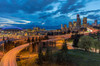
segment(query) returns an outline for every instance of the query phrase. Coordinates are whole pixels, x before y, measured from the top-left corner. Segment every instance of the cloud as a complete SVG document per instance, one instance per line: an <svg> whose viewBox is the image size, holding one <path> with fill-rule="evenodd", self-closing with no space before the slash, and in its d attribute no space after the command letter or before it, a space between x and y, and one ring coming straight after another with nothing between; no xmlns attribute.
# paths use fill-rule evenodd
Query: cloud
<svg viewBox="0 0 100 66"><path fill-rule="evenodd" d="M4 18L0 17L0 23L6 25L4 24L9 24L7 25L12 24L27 24L31 22L32 21L22 20L18 20L14 19L16 20L12 19Z"/></svg>
<svg viewBox="0 0 100 66"><path fill-rule="evenodd" d="M47 6L47 7L51 7L49 6L54 7L50 10L44 11L50 13L51 13L56 11L60 9L59 8L61 4L62 3L57 2L59 3L53 3Z"/></svg>
<svg viewBox="0 0 100 66"><path fill-rule="evenodd" d="M90 11L93 10L91 11L96 10L100 9L99 7L100 5L100 0L94 0L96 1L92 1L90 2L85 4L85 7L79 9L79 10L84 11Z"/></svg>
<svg viewBox="0 0 100 66"><path fill-rule="evenodd" d="M98 19L100 16L100 15L93 15L95 16L91 15L86 16L91 19Z"/></svg>
<svg viewBox="0 0 100 66"><path fill-rule="evenodd" d="M42 25L46 24L44 23L43 21Z"/></svg>
<svg viewBox="0 0 100 66"><path fill-rule="evenodd" d="M5 27L11 27L13 25L8 24L10 25L6 24L2 24L1 23L0 28Z"/></svg>
<svg viewBox="0 0 100 66"><path fill-rule="evenodd" d="M22 24L26 24L31 23L31 21L23 20L19 20L25 23L19 23Z"/></svg>
<svg viewBox="0 0 100 66"><path fill-rule="evenodd" d="M0 4L0 12L7 13L16 13L18 10L22 10L27 13L33 13L37 11L43 11L46 6L58 0L0 0L1 1ZM16 6L15 7L15 5L16 5Z"/></svg>
<svg viewBox="0 0 100 66"><path fill-rule="evenodd" d="M100 12L100 9L97 10L96 10L84 11L80 12L81 15L85 15L89 13L95 13Z"/></svg>
<svg viewBox="0 0 100 66"><path fill-rule="evenodd" d="M61 24L66 24L70 21L76 20L76 15L79 14L80 14L80 18L83 19L83 17L88 17L88 21L94 21L92 20L96 19L100 20L100 7L99 9L100 3L99 5L100 1L100 0L0 0L0 23L4 25L7 23L9 25L14 25L12 24L21 25L19 24L24 25L31 25L29 26L30 28L34 25L43 26L52 26L50 25L55 26L53 25L58 26Z"/></svg>
<svg viewBox="0 0 100 66"><path fill-rule="evenodd" d="M76 10L76 8L78 8L84 5L80 5L81 4L77 2L80 0L76 0L70 1L72 0L67 0L67 1L64 5L63 3L61 10L60 8L61 13L66 13L70 12L74 10ZM82 2L80 3L82 4Z"/></svg>

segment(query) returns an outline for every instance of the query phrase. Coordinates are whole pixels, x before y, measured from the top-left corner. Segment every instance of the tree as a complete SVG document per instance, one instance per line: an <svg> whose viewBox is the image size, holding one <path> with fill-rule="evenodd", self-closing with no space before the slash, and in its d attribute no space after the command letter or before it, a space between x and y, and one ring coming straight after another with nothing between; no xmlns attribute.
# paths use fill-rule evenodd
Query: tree
<svg viewBox="0 0 100 66"><path fill-rule="evenodd" d="M67 63L68 59L68 55L67 51L68 51L66 40L64 40L62 47L61 52L60 52L57 54L57 58L56 62L60 64L64 64Z"/></svg>
<svg viewBox="0 0 100 66"><path fill-rule="evenodd" d="M93 33L89 33L89 36L93 38L97 37L96 36L96 34L95 33L91 34Z"/></svg>
<svg viewBox="0 0 100 66"><path fill-rule="evenodd" d="M5 37L3 35L3 41L5 41Z"/></svg>
<svg viewBox="0 0 100 66"><path fill-rule="evenodd" d="M29 44L29 52L32 53L33 51L33 45L31 44Z"/></svg>
<svg viewBox="0 0 100 66"><path fill-rule="evenodd" d="M35 50L35 43L32 43L33 53Z"/></svg>
<svg viewBox="0 0 100 66"><path fill-rule="evenodd" d="M34 42L34 37L32 37L32 42Z"/></svg>
<svg viewBox="0 0 100 66"><path fill-rule="evenodd" d="M78 43L79 41L80 35L76 33L73 37L74 41L73 39L73 47L78 47Z"/></svg>
<svg viewBox="0 0 100 66"><path fill-rule="evenodd" d="M7 43L8 42L4 41L3 49L7 50Z"/></svg>
<svg viewBox="0 0 100 66"><path fill-rule="evenodd" d="M56 41L53 42L53 43L55 46L56 48Z"/></svg>
<svg viewBox="0 0 100 66"><path fill-rule="evenodd" d="M68 49L67 46L66 40L64 40L61 51L63 52L67 52Z"/></svg>
<svg viewBox="0 0 100 66"><path fill-rule="evenodd" d="M93 38L89 36L82 36L79 40L78 47L79 47L85 50L85 51L89 51L90 47L91 49Z"/></svg>
<svg viewBox="0 0 100 66"><path fill-rule="evenodd" d="M100 54L100 41L96 40L94 40L93 43L92 47L96 50L95 51L96 53L98 49Z"/></svg>
<svg viewBox="0 0 100 66"><path fill-rule="evenodd" d="M93 43L92 47L95 48L95 52L97 52L97 48L98 50L100 46L99 45L99 41L98 40L94 40Z"/></svg>
<svg viewBox="0 0 100 66"><path fill-rule="evenodd" d="M27 42L30 43L30 38L28 36Z"/></svg>
<svg viewBox="0 0 100 66"><path fill-rule="evenodd" d="M100 54L100 41L98 41L98 46L99 52Z"/></svg>
<svg viewBox="0 0 100 66"><path fill-rule="evenodd" d="M48 35L47 36L46 34L45 39L48 39Z"/></svg>
<svg viewBox="0 0 100 66"><path fill-rule="evenodd" d="M97 38L99 42L100 39L100 32L97 32Z"/></svg>
<svg viewBox="0 0 100 66"><path fill-rule="evenodd" d="M6 51L8 51L14 47L14 45L13 41L7 40L9 41L4 41L4 47Z"/></svg>
<svg viewBox="0 0 100 66"><path fill-rule="evenodd" d="M92 37L92 33L89 33L89 36Z"/></svg>
<svg viewBox="0 0 100 66"><path fill-rule="evenodd" d="M41 39L39 36L39 41L40 43Z"/></svg>
<svg viewBox="0 0 100 66"><path fill-rule="evenodd" d="M50 47L48 45L45 55L45 59L50 62L52 61L52 51Z"/></svg>
<svg viewBox="0 0 100 66"><path fill-rule="evenodd" d="M38 63L41 64L43 63L43 58L42 47L40 45L38 53Z"/></svg>
<svg viewBox="0 0 100 66"><path fill-rule="evenodd" d="M35 40L38 41L37 36Z"/></svg>
<svg viewBox="0 0 100 66"><path fill-rule="evenodd" d="M33 43L32 44L33 52L36 52L37 50L37 43L35 42Z"/></svg>

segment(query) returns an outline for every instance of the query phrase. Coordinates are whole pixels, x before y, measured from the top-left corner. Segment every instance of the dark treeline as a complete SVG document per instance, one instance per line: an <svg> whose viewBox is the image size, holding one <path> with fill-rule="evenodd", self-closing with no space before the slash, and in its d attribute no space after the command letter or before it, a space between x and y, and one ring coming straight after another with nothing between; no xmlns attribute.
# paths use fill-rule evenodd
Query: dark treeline
<svg viewBox="0 0 100 66"><path fill-rule="evenodd" d="M9 40L9 37L6 41L3 37L4 45L4 50L7 51L8 51L15 47L15 43L13 41Z"/></svg>
<svg viewBox="0 0 100 66"><path fill-rule="evenodd" d="M45 64L52 64L50 65L55 64L68 65L73 65L73 62L72 64L69 58L70 54L69 56L67 45L66 40L64 40L62 47L62 49L57 52L53 53L52 51L53 51L50 46L47 47L44 55L43 53L43 49L40 45L38 53L38 58L36 63L40 65Z"/></svg>
<svg viewBox="0 0 100 66"><path fill-rule="evenodd" d="M83 36L83 34L80 34L76 33L70 37L72 38L70 39L73 39L73 47L78 47L78 43L81 36Z"/></svg>
<svg viewBox="0 0 100 66"><path fill-rule="evenodd" d="M74 36L73 34L71 38L73 39L73 47L81 48L83 50L84 49L86 51L91 51L95 50L96 53L98 49L100 54L100 32L96 32L98 33L90 33L89 36L85 36L81 34L76 33Z"/></svg>
<svg viewBox="0 0 100 66"><path fill-rule="evenodd" d="M28 37L27 42L27 43L31 44L29 46L29 51L30 53L37 52L38 52L38 48L40 44L42 44L44 43L40 41L49 39L48 36L48 35L43 36L45 37L31 37L33 38Z"/></svg>

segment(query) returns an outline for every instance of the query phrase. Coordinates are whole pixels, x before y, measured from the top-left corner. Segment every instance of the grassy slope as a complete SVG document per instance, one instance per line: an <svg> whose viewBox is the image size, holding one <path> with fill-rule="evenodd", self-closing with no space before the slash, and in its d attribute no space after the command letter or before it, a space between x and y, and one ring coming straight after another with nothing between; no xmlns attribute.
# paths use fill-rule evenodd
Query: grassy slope
<svg viewBox="0 0 100 66"><path fill-rule="evenodd" d="M71 50L70 49L69 54L73 56L71 56L73 60L73 62L74 62L78 64L80 66L100 66L100 54L90 52L86 52L81 50Z"/></svg>

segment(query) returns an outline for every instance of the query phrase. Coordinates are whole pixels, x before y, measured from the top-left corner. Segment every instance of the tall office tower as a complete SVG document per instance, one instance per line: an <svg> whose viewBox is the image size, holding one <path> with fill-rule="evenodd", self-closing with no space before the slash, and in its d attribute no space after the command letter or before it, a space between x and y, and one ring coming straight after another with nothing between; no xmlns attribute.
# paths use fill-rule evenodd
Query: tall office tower
<svg viewBox="0 0 100 66"><path fill-rule="evenodd" d="M61 23L61 30L63 30L63 25Z"/></svg>
<svg viewBox="0 0 100 66"><path fill-rule="evenodd" d="M77 28L79 29L81 26L81 20L79 14L77 14Z"/></svg>
<svg viewBox="0 0 100 66"><path fill-rule="evenodd" d="M84 17L83 20L83 27L86 28L87 28L87 17Z"/></svg>
<svg viewBox="0 0 100 66"><path fill-rule="evenodd" d="M92 25L93 26L97 26L98 24L97 25L97 21L96 19Z"/></svg>
<svg viewBox="0 0 100 66"><path fill-rule="evenodd" d="M77 25L75 21L73 21L73 27L76 27Z"/></svg>
<svg viewBox="0 0 100 66"><path fill-rule="evenodd" d="M67 31L67 26L68 25L64 24L64 31Z"/></svg>
<svg viewBox="0 0 100 66"><path fill-rule="evenodd" d="M69 22L69 29L72 30L73 26L72 22Z"/></svg>
<svg viewBox="0 0 100 66"><path fill-rule="evenodd" d="M67 25L65 23L64 28L65 29L67 29Z"/></svg>
<svg viewBox="0 0 100 66"><path fill-rule="evenodd" d="M94 24L95 24L96 27L97 25L97 21L96 19Z"/></svg>
<svg viewBox="0 0 100 66"><path fill-rule="evenodd" d="M76 30L77 28L77 24L74 20L73 22L73 30Z"/></svg>

